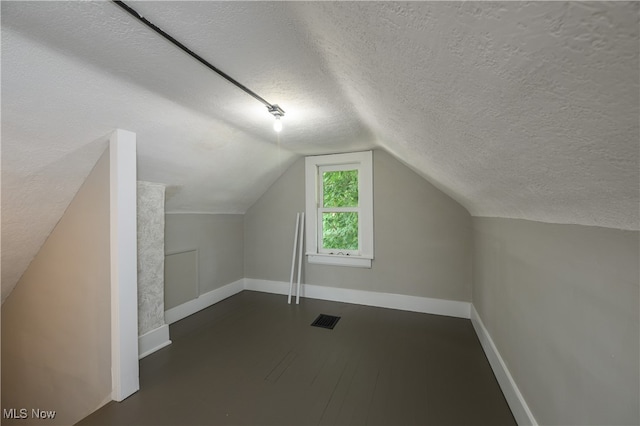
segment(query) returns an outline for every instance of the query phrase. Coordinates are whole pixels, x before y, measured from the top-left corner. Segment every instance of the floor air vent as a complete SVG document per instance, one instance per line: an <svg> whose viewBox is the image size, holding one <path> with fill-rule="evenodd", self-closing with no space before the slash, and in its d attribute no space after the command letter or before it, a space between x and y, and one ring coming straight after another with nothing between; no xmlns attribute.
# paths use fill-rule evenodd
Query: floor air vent
<svg viewBox="0 0 640 426"><path fill-rule="evenodd" d="M324 314L320 314L316 319L311 325L312 326L330 329L333 329L341 317L338 317Z"/></svg>

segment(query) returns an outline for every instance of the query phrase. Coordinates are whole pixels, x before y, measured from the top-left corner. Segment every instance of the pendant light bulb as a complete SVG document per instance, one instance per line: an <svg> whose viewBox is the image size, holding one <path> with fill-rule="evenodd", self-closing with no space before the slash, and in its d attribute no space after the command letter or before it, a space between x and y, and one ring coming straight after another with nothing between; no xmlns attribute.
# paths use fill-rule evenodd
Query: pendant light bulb
<svg viewBox="0 0 640 426"><path fill-rule="evenodd" d="M268 105L268 111L274 116L275 120L273 127L274 131L278 133L282 131L283 126L282 125L281 118L284 116L285 112L276 104L272 105Z"/></svg>
<svg viewBox="0 0 640 426"><path fill-rule="evenodd" d="M278 133L282 131L283 126L279 116L276 116L275 123L274 121L273 127L274 131Z"/></svg>

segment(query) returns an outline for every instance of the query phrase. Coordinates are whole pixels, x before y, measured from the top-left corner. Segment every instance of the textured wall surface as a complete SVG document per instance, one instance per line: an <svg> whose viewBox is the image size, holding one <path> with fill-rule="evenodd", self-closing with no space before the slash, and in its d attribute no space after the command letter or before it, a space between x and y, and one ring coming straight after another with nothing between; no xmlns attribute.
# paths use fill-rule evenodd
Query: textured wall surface
<svg viewBox="0 0 640 426"><path fill-rule="evenodd" d="M640 230L639 106L640 102L639 21L640 3L586 2L346 2L301 4L299 9L325 64L381 145L464 205L473 216L520 218L544 222L592 225L633 230Z"/></svg>
<svg viewBox="0 0 640 426"><path fill-rule="evenodd" d="M285 110L284 131L277 136L271 129L272 118L261 103L217 76L136 21L111 2L2 2L2 165L3 299L55 224L92 164L90 142L118 126L138 134L139 179L167 184L167 212L244 213L299 155L354 151L381 146L460 203L474 216L515 218L636 230L640 229L639 104L639 2L136 2L139 12L242 83Z"/></svg>
<svg viewBox="0 0 640 426"><path fill-rule="evenodd" d="M111 361L110 186L109 154L108 150L99 160L48 238L2 307L2 409L26 408L31 416L31 408L56 411L55 420L41 420L45 424L67 425L76 423L111 399ZM3 417L2 424L36 424L29 420L10 420Z"/></svg>
<svg viewBox="0 0 640 426"><path fill-rule="evenodd" d="M463 207L382 150L375 150L373 158L374 204L374 234L375 258L370 269L309 264L305 257L304 282L310 284L464 301L471 301L471 217ZM291 259L296 212L304 210L304 160L299 160L285 173L245 215L245 277L289 282Z"/></svg>
<svg viewBox="0 0 640 426"><path fill-rule="evenodd" d="M137 222L138 262L138 334L142 335L165 324L164 317L164 252L165 222L164 218L165 190L165 185L138 181L137 186Z"/></svg>
<svg viewBox="0 0 640 426"><path fill-rule="evenodd" d="M572 225L547 224L521 220L474 218L473 303L489 332L538 423L542 425L631 425L640 423L640 382L639 367L640 310L638 301L640 296L640 236L638 232Z"/></svg>

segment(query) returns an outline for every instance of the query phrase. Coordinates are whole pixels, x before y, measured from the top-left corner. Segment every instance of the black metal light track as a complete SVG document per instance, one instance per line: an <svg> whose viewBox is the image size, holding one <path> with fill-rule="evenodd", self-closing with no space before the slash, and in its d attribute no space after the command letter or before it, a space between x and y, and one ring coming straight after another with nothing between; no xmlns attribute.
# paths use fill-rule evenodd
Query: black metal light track
<svg viewBox="0 0 640 426"><path fill-rule="evenodd" d="M276 104L272 104L218 68L213 65L203 58L194 52L172 36L145 18L135 10L122 1L116 0L111 0L115 4L143 23L157 33L196 60L223 78L236 86L266 106L269 112L278 118L278 116L284 116L284 111Z"/></svg>

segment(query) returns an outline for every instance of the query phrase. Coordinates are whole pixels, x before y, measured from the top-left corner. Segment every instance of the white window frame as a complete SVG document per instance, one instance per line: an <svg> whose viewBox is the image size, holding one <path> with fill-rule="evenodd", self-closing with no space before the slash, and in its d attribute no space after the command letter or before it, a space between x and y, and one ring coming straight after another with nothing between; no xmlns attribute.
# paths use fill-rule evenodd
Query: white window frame
<svg viewBox="0 0 640 426"><path fill-rule="evenodd" d="M316 156L306 157L305 161L306 233L306 253L309 263L370 268L374 256L373 233L373 186L372 151ZM322 225L321 214L325 210L322 206L322 171L358 170L358 208L332 208L328 210L358 211L358 226L359 242L357 251L341 251L340 254L331 253L321 248Z"/></svg>

